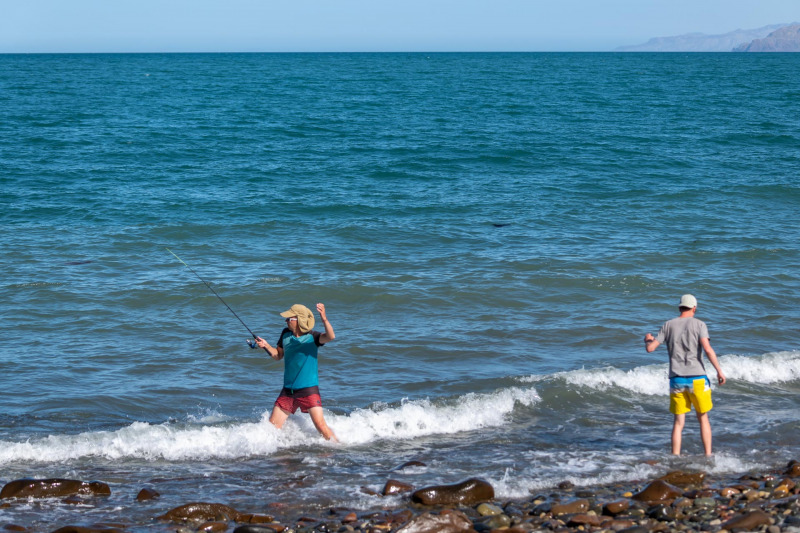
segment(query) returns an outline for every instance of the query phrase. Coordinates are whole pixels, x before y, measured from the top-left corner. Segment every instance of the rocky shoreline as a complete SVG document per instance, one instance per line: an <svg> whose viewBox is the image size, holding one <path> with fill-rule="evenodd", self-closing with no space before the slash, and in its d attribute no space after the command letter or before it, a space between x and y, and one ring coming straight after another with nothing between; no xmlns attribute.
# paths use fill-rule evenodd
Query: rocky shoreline
<svg viewBox="0 0 800 533"><path fill-rule="evenodd" d="M792 461L784 468L766 472L717 477L698 471L672 471L657 479L615 483L588 487L576 487L565 481L555 489L520 500L504 501L496 499L491 485L479 479L469 479L457 484L415 488L394 480L387 481L382 493L408 495L407 504L399 508L359 511L343 508L328 509L315 516L279 516L274 513L245 513L220 503L192 502L168 511L147 523L83 524L65 525L51 531L62 533L149 531L264 533L429 533L494 532L519 533L537 531L549 532L624 533L661 532L665 533L762 531L767 533L800 532L800 462ZM23 479L6 483L0 492L0 511L37 498L60 498L66 504L92 501L98 507L110 492L108 485L98 481L87 482L64 479ZM138 501L157 499L160 495L149 489L142 489L137 496ZM6 531L37 531L20 524L5 523L1 527Z"/></svg>

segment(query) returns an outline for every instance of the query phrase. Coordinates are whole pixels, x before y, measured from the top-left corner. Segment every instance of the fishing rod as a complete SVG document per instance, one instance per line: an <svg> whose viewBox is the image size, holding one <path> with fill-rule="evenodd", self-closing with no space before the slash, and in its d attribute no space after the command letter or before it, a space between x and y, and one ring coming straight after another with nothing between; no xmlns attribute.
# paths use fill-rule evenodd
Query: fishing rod
<svg viewBox="0 0 800 533"><path fill-rule="evenodd" d="M231 312L247 330L252 335L254 339L258 338L243 321L237 314L207 282L193 269L172 251L168 248L166 248L169 252L179 260L183 264L201 281L205 284L208 288ZM248 339L247 342L251 349L255 349L258 345L254 342ZM269 353L266 348L263 349L268 353Z"/></svg>

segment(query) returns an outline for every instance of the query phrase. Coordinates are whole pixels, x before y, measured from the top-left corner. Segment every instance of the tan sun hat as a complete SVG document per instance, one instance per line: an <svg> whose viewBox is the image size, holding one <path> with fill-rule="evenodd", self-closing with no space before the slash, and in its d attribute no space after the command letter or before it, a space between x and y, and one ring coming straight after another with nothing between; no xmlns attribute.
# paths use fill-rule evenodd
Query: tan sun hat
<svg viewBox="0 0 800 533"><path fill-rule="evenodd" d="M315 324L315 319L312 311L305 306L300 304L293 304L289 310L279 313L286 318L297 317L299 329L302 333L306 333L312 330Z"/></svg>
<svg viewBox="0 0 800 533"><path fill-rule="evenodd" d="M697 300L693 295L689 294L684 294L681 298L679 305L679 307L693 308L698 305Z"/></svg>

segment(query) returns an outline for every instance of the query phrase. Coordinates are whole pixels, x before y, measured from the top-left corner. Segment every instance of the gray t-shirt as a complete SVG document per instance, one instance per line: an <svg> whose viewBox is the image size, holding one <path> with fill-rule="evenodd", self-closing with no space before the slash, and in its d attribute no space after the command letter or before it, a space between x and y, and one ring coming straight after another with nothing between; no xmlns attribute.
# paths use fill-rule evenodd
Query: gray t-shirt
<svg viewBox="0 0 800 533"><path fill-rule="evenodd" d="M670 378L678 376L692 376L705 375L706 371L702 359L703 349L700 343L700 338L709 338L708 330L706 324L702 321L693 317L680 318L680 317L668 321L663 325L656 338L658 342L666 345L670 357L669 374Z"/></svg>

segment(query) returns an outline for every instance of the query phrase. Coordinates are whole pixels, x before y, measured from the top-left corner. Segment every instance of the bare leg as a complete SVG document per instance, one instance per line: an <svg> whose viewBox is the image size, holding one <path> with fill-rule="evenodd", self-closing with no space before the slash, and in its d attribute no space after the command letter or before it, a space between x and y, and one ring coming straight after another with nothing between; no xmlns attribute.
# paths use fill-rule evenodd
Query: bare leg
<svg viewBox="0 0 800 533"><path fill-rule="evenodd" d="M707 411L706 413L697 413L697 417L700 424L701 436L705 454L707 457L712 455L712 431Z"/></svg>
<svg viewBox="0 0 800 533"><path fill-rule="evenodd" d="M276 405L273 409L272 413L269 420L276 428L281 429L288 417L290 415L281 409Z"/></svg>
<svg viewBox="0 0 800 533"><path fill-rule="evenodd" d="M315 427L326 440L332 440L335 442L339 442L332 430L328 426L324 419L322 407L313 407L308 410Z"/></svg>
<svg viewBox="0 0 800 533"><path fill-rule="evenodd" d="M672 433L672 455L680 455L681 451L682 437L682 432L684 427L685 421L685 417L684 413L679 415L674 415L674 423Z"/></svg>

